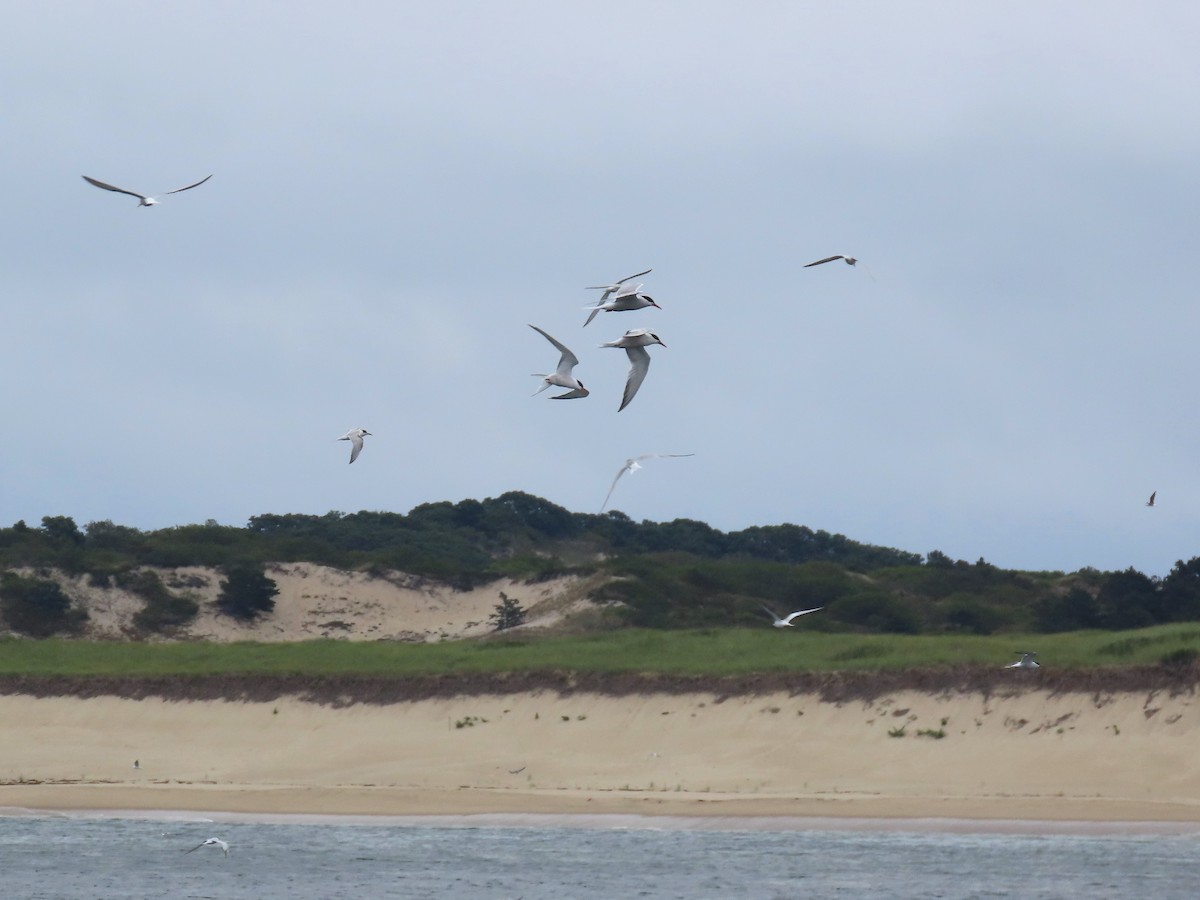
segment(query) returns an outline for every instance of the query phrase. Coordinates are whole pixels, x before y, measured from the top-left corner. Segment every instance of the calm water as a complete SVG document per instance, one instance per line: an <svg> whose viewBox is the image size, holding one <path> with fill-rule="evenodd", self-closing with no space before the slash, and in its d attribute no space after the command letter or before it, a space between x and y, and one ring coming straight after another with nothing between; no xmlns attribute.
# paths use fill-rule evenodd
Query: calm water
<svg viewBox="0 0 1200 900"><path fill-rule="evenodd" d="M1020 834L887 830L758 830L761 825L707 825L700 830L642 820L634 827L543 827L494 827L400 824L266 824L241 821L165 820L0 816L0 896L17 900L81 900L85 898L207 898L259 900L321 898L513 898L561 900L592 898L922 898L1140 898L1192 900L1200 894L1200 834ZM213 835L231 843L229 858L208 847L186 855L184 851Z"/></svg>

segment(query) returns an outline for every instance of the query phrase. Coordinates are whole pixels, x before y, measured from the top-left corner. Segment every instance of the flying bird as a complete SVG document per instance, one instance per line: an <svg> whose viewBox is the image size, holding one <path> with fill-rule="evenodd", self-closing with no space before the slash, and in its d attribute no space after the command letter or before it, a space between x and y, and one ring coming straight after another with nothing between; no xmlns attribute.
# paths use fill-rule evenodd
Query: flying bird
<svg viewBox="0 0 1200 900"><path fill-rule="evenodd" d="M677 458L694 456L693 452L685 454L643 454L633 458L627 459L614 478L600 511L603 512L618 482L625 473L635 474L641 468L640 461L654 458Z"/></svg>
<svg viewBox="0 0 1200 900"><path fill-rule="evenodd" d="M573 352L560 342L538 327L531 324L529 326L543 336L560 351L561 355L555 372L547 375L537 374L533 376L543 378L542 387L535 391L534 396L552 386L562 387L571 389L566 393L554 396L550 399L573 399L587 397L590 392L584 387L583 383L573 376L572 371L579 361Z"/></svg>
<svg viewBox="0 0 1200 900"><path fill-rule="evenodd" d="M344 435L336 440L344 440L352 442L352 449L349 463L351 464L357 459L363 448L364 442L363 437L372 434L362 428L356 428L349 431Z"/></svg>
<svg viewBox="0 0 1200 900"><path fill-rule="evenodd" d="M84 175L82 178L90 184L105 190L129 195L139 199L138 207L147 207L159 204L158 197L181 192L194 188L204 183L212 177L212 174L199 181L182 188L165 192L159 195L149 196L108 184Z"/></svg>
<svg viewBox="0 0 1200 900"><path fill-rule="evenodd" d="M777 628L788 627L793 626L793 620L798 617L821 610L823 607L812 608L793 612L782 618L773 610L765 605L760 604L763 610L769 614L773 620L773 626Z"/></svg>
<svg viewBox="0 0 1200 900"><path fill-rule="evenodd" d="M1145 505L1148 507L1154 507L1156 498L1156 491L1153 491Z"/></svg>
<svg viewBox="0 0 1200 900"><path fill-rule="evenodd" d="M207 846L215 846L220 848L226 857L229 853L229 844L221 839L211 837L184 853L190 853Z"/></svg>
<svg viewBox="0 0 1200 900"><path fill-rule="evenodd" d="M609 285L593 286L586 289L599 289L604 291L598 305L584 308L592 311L584 324L584 328L592 321L598 311L630 311L650 307L661 308L650 296L642 292L643 284L625 284L633 279L649 273L650 269Z"/></svg>
<svg viewBox="0 0 1200 900"><path fill-rule="evenodd" d="M842 254L838 254L821 259L805 265L804 267L811 267L827 263L841 259L845 261L848 265L854 266L858 261L856 258Z"/></svg>
<svg viewBox="0 0 1200 900"><path fill-rule="evenodd" d="M584 289L595 289L604 291L599 302L603 303L607 300L610 294L624 292L623 288L627 287L626 283L634 279L650 273L653 269L649 269L621 279L611 284L596 286L590 286ZM641 285L633 286L634 291L642 286Z"/></svg>
<svg viewBox="0 0 1200 900"><path fill-rule="evenodd" d="M667 347L657 335L646 329L631 329L615 341L603 343L600 347L625 349L631 364L621 404L618 411L623 410L633 399L645 378L650 362L650 357L645 347L656 344Z"/></svg>
<svg viewBox="0 0 1200 900"><path fill-rule="evenodd" d="M1021 659L1004 667L1011 668L1033 669L1040 668L1040 664L1033 658L1037 655L1035 652L1029 652L1017 651L1021 654Z"/></svg>

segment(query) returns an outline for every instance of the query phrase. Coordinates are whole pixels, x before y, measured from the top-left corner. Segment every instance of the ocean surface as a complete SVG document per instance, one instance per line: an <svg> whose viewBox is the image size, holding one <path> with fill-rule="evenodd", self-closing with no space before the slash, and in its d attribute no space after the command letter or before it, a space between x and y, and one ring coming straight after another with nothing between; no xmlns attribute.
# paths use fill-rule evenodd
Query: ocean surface
<svg viewBox="0 0 1200 900"><path fill-rule="evenodd" d="M333 819L279 822L165 813L155 818L108 818L98 815L56 816L0 814L0 896L14 900L85 900L89 898L202 898L216 900L304 900L308 898L523 898L529 900L583 900L587 898L875 898L1140 898L1192 900L1200 895L1200 832L1192 825L1181 829L1110 825L1038 834L1025 822L978 832L972 823L792 821L785 830L772 820L663 820L628 817L511 817L526 824L477 824L478 818L363 823ZM228 857L212 846L185 852L212 835L230 843Z"/></svg>

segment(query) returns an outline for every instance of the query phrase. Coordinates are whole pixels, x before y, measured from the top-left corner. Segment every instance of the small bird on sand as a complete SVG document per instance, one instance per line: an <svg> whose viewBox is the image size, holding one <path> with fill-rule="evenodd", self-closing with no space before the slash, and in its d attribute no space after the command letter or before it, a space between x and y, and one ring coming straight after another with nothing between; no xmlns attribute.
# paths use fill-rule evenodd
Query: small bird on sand
<svg viewBox="0 0 1200 900"><path fill-rule="evenodd" d="M184 853L190 853L207 846L215 846L220 848L225 856L229 856L229 844L222 840L211 836L210 838L197 845Z"/></svg>
<svg viewBox="0 0 1200 900"><path fill-rule="evenodd" d="M356 428L349 431L337 440L344 440L352 442L352 450L349 462L351 464L357 459L363 448L364 443L363 438L372 434L362 428Z"/></svg>
<svg viewBox="0 0 1200 900"><path fill-rule="evenodd" d="M793 612L782 618L773 610L765 605L762 605L763 610L769 614L772 618L774 627L779 628L793 626L793 620L798 617L821 610L823 607L812 608Z"/></svg>
<svg viewBox="0 0 1200 900"><path fill-rule="evenodd" d="M158 197L182 192L200 186L212 177L212 174L199 181L182 188L165 192L159 195L149 196L108 184L84 175L83 179L94 186L108 191L126 194L139 199L138 207L150 207L159 203Z"/></svg>
<svg viewBox="0 0 1200 900"><path fill-rule="evenodd" d="M820 265L841 259L845 261L848 265L854 266L859 261L855 258L847 255L839 254L821 259L805 265L804 267L811 267Z"/></svg>
<svg viewBox="0 0 1200 900"><path fill-rule="evenodd" d="M1006 666L1006 668L1012 668L1033 669L1040 668L1040 664L1034 658L1037 654L1034 652L1016 651L1021 654L1021 659Z"/></svg>

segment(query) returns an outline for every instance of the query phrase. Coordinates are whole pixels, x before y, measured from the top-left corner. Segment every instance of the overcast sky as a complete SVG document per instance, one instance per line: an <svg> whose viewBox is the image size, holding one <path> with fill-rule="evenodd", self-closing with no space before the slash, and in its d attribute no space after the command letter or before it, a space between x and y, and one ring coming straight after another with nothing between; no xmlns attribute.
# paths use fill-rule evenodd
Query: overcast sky
<svg viewBox="0 0 1200 900"><path fill-rule="evenodd" d="M618 485L610 505L639 520L699 519L724 530L791 522L878 544L1025 569L1136 568L1154 575L1200 553L1200 443L1196 220L1200 207L1199 6L1181 3L712 2L140 3L11 3L0 40L5 197L0 216L4 407L0 524L57 514L151 528L213 520L239 526L258 513L390 510L524 490L576 511L597 512L623 459L646 452L697 454L655 461ZM575 350L590 398L559 402L530 396L558 353L526 324L535 323ZM627 357L596 345L640 326L663 337L640 394L618 415ZM663 309L601 314L584 330L592 286L652 267L644 286ZM149 208L84 183L81 174L153 195L213 174L211 182ZM357 425L373 432L355 465L338 436ZM858 256L859 265L802 266L834 252Z"/></svg>

